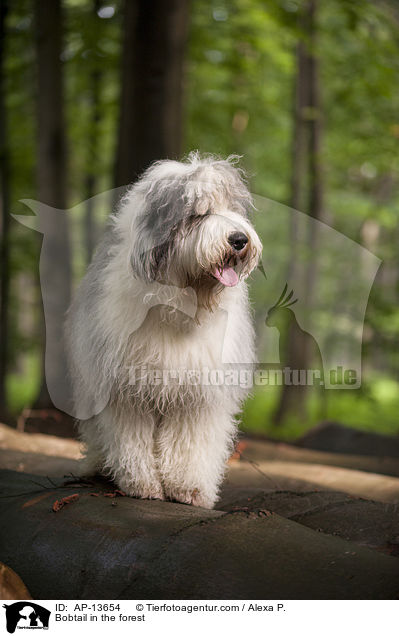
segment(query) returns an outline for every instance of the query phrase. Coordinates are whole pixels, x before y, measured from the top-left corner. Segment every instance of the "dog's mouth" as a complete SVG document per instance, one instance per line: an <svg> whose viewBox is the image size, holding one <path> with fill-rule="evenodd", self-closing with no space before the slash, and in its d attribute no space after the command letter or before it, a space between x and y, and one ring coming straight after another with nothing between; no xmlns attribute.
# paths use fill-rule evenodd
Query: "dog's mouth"
<svg viewBox="0 0 399 636"><path fill-rule="evenodd" d="M227 287L233 287L237 285L239 281L239 277L237 273L232 266L224 266L220 268L218 266L211 274L222 284Z"/></svg>
<svg viewBox="0 0 399 636"><path fill-rule="evenodd" d="M227 258L222 265L217 265L212 272L212 276L218 280L221 284L227 287L233 287L237 285L240 279L238 274L234 268L235 265L234 260L235 259Z"/></svg>

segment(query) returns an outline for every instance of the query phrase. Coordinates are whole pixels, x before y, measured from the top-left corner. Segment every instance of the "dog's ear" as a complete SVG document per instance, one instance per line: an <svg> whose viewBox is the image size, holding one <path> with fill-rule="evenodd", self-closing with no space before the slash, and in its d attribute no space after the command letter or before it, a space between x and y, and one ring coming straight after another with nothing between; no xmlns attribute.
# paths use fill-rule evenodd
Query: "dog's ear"
<svg viewBox="0 0 399 636"><path fill-rule="evenodd" d="M168 257L173 241L171 232L169 236L169 240L152 247L150 238L147 236L147 240L142 239L137 241L135 246L130 253L130 262L133 272L137 277L149 282L156 281L160 274L167 266Z"/></svg>
<svg viewBox="0 0 399 636"><path fill-rule="evenodd" d="M169 247L167 243L153 247L147 250L135 250L131 252L130 262L133 272L136 276L143 279L148 282L154 282L157 278L162 268L166 263Z"/></svg>
<svg viewBox="0 0 399 636"><path fill-rule="evenodd" d="M145 179L140 185L143 190L141 208L134 227L134 233L131 257L131 265L135 274L148 282L155 281L161 269L167 262L167 258L173 243L175 235L180 223L187 214L187 208L185 198L184 182L180 179L155 179L149 185Z"/></svg>

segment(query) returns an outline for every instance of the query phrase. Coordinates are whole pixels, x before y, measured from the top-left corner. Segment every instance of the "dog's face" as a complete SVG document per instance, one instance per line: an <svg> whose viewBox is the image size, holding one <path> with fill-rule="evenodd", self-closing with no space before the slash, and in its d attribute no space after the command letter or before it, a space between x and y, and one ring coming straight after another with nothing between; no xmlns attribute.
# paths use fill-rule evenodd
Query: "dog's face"
<svg viewBox="0 0 399 636"><path fill-rule="evenodd" d="M156 281L181 287L191 286L196 290L203 304L211 305L215 297L226 287L234 287L256 267L262 248L260 240L247 217L247 213L252 204L251 197L239 171L230 161L200 160L195 156L187 163L168 161L160 162L149 169L129 193L131 210L135 204L136 210L131 227L131 263L134 274L147 282Z"/></svg>
<svg viewBox="0 0 399 636"><path fill-rule="evenodd" d="M221 202L220 206L210 208L203 214L193 214L181 222L171 246L169 259L166 264L172 276L176 276L176 284L190 285L199 290L205 287L217 294L225 287L235 287L241 279L246 278L257 265L261 250L260 241L254 229L247 219L238 212L231 209L227 202Z"/></svg>

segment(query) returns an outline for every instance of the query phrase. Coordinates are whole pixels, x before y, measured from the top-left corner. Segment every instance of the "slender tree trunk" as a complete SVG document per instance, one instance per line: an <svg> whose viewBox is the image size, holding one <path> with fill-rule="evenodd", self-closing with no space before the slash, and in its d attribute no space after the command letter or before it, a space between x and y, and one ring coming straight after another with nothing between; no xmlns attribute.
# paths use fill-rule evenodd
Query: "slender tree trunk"
<svg viewBox="0 0 399 636"><path fill-rule="evenodd" d="M123 186L135 179L154 160L165 158L175 158L179 156L181 144L183 64L187 33L189 0L125 0L124 29L124 38L122 58L122 94L115 169L115 187Z"/></svg>
<svg viewBox="0 0 399 636"><path fill-rule="evenodd" d="M296 209L306 202L305 197L306 189L309 215L318 221L322 218L323 202L323 184L320 154L321 146L321 113L319 81L319 63L316 50L317 27L316 22L317 0L307 0L299 19L299 24L304 40L298 43L297 52L297 78L295 96L295 104L291 191L291 206ZM295 412L302 420L306 415L306 399L309 387L303 386L294 387L283 385L273 420L277 424L281 424L288 413ZM308 369L313 362L310 358L308 347L309 339L304 337L302 332L289 327L287 335L287 358L281 363L294 369ZM311 307L317 273L317 223L309 222L308 255L304 273L304 300L306 307ZM291 228L291 247L292 251L287 277L291 277L297 256L295 218L293 218ZM307 176L304 169L308 165Z"/></svg>
<svg viewBox="0 0 399 636"><path fill-rule="evenodd" d="M309 141L309 215L316 220L321 220L323 211L323 182L321 162L321 139L322 131L319 76L319 62L316 51L317 37L317 27L316 22L317 0L309 0L307 16L307 33L309 40L310 51L308 60L309 74L309 115L308 119ZM317 270L315 258L310 258L306 283L306 291L309 303L312 299ZM310 223L309 246L309 251L312 256L316 255L317 247L317 223Z"/></svg>
<svg viewBox="0 0 399 636"><path fill-rule="evenodd" d="M37 97L38 119L38 201L61 210L66 208L66 155L65 126L63 110L63 73L61 57L62 49L62 8L60 0L35 0L36 44L38 71L38 92ZM34 408L51 408L52 404L47 388L46 373L58 378L65 377L64 359L62 349L62 329L65 309L69 305L71 280L69 231L67 214L45 215L46 221L44 231L47 248L41 255L41 280L45 282L50 303L46 310L51 313L51 321L47 315L46 347L50 347L53 353L51 363L45 367L43 356L41 387Z"/></svg>
<svg viewBox="0 0 399 636"><path fill-rule="evenodd" d="M297 43L296 52L296 70L294 90L293 126L292 147L291 164L292 168L291 173L291 178L290 207L294 210L302 210L305 203L306 177L307 139L306 111L308 96L308 58L304 43L302 41ZM287 282L291 278L295 267L297 263L297 215L293 213L290 220L290 255L287 273Z"/></svg>
<svg viewBox="0 0 399 636"><path fill-rule="evenodd" d="M318 0L309 0L309 35L311 51L309 58L309 103L311 115L309 123L309 215L317 221L310 224L308 273L306 281L307 303L308 308L313 306L314 296L319 267L318 248L319 244L318 229L318 221L323 220L324 194L324 183L321 153L322 143L322 106L320 96L320 83L319 60L317 53L317 37L318 33L317 22ZM322 385L317 391L319 406L318 418L327 419L327 402L328 394ZM304 354L307 368L314 362L307 348L307 341Z"/></svg>
<svg viewBox="0 0 399 636"><path fill-rule="evenodd" d="M96 241L96 234L95 211L92 198L95 194L95 189L97 177L97 159L99 148L99 125L101 113L100 92L102 76L96 51L96 42L93 42L91 47L94 52L92 62L92 66L89 80L90 88L91 110L91 119L89 128L88 143L88 166L86 180L86 198L87 200L84 221L84 238L87 263L90 263L93 253ZM101 5L99 0L93 0L93 20L99 20L97 13Z"/></svg>
<svg viewBox="0 0 399 636"><path fill-rule="evenodd" d="M290 205L294 210L300 210L305 204L305 200L307 180L306 169L308 150L306 114L309 93L308 80L309 67L307 50L303 41L299 41L296 48L296 71L294 91L291 188ZM273 421L275 425L281 425L288 414L294 411L303 417L306 387L302 386L294 387L283 384L275 411L273 415ZM295 325L290 322L285 333L280 333L280 338L285 339L285 357L279 361L284 366L289 366L293 368L300 368L303 360L305 343L301 330L295 329ZM287 272L287 281L290 281L296 268L300 266L298 259L297 240L297 216L293 211L290 221L290 254ZM302 15L299 20L303 21Z"/></svg>
<svg viewBox="0 0 399 636"><path fill-rule="evenodd" d="M6 31L6 20L8 9L8 0L0 0L0 169L1 203L0 250L0 261L1 265L0 276L0 417L5 418L7 414L6 380L7 372L9 332L8 322L10 275L9 248L9 198L10 179L9 168L9 147L7 131L7 117L5 75L5 53Z"/></svg>

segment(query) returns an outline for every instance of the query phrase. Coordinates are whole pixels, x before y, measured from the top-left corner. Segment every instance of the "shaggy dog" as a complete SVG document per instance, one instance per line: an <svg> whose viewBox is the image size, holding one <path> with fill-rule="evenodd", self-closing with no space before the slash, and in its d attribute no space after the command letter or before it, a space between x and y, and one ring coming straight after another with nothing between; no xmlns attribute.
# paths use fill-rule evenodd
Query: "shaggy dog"
<svg viewBox="0 0 399 636"><path fill-rule="evenodd" d="M68 313L66 333L80 436L86 448L84 474L99 472L111 476L122 490L131 496L171 500L210 508L214 505L236 432L235 416L249 391L225 372L255 361L254 338L245 279L256 266L261 252L261 243L247 216L253 203L235 159L221 160L192 153L186 162L165 160L153 164L124 196L108 228Z"/></svg>

